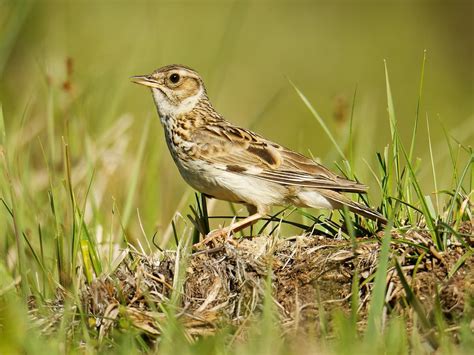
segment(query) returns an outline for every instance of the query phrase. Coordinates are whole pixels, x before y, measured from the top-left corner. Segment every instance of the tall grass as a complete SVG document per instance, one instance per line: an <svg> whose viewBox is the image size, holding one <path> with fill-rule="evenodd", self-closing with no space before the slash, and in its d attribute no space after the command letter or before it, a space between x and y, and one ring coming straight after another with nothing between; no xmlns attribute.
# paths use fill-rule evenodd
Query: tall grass
<svg viewBox="0 0 474 355"><path fill-rule="evenodd" d="M11 137L22 132L8 132L0 105L0 155L2 170L0 186L5 239L0 247L0 353L35 352L39 349L49 353L117 352L130 353L155 350L155 345L126 323L110 337L101 342L80 302L80 291L99 277L110 276L125 257L134 260L134 252L149 253L153 250L142 227L146 248L130 226L136 193L147 193L140 189L140 179L154 167L143 166L150 124L149 118L145 123L138 147L130 162L128 185L123 187L124 206L112 205L110 211L103 211L101 202L107 195L106 180L121 172L108 165L107 158L71 154L72 140L57 127L55 115L61 109L50 90L46 107L46 147L40 139L44 161L42 172L47 176L44 190L28 186L27 178L36 178L27 158L33 153ZM380 240L372 232L376 226L365 224L344 211L345 223L311 215L306 211L298 211L314 224L308 227L277 213L269 219L277 222L271 234L284 222L300 228L315 228L330 237L340 233L351 242L355 251L358 245L357 235L368 235L381 246L377 271L367 279L374 282L367 326L361 332L358 326L361 316L358 312L358 291L361 286L357 269L354 273L351 314L320 314L321 337L299 343L284 335L278 320L272 298L272 272L268 273L262 312L239 327L226 326L215 335L195 340L191 338L177 318L192 242L209 231L213 222L208 210L205 197L196 196L196 202L192 204L190 220L178 219L172 225L166 239L173 237L177 254L172 297L159 306L166 319L160 323L161 335L160 353L234 353L239 354L272 353L283 354L322 351L330 353L350 353L366 351L402 353L423 348L425 339L414 326L412 332L408 333L406 321L401 317L387 317L386 281L389 270L396 270L402 281L408 307L417 314L423 330L434 332L430 339L431 346L444 350L464 351L473 341L465 319L460 324L461 341L457 345L443 335L443 318L440 311L435 312L436 322L427 319L422 305L391 251L392 233L402 234L410 228L428 231L436 251L443 252L454 239L466 242L457 230L462 222L472 218L470 202L473 180L473 150L460 145L456 153L451 146L453 137L446 134L454 171L452 185L445 188L448 199L442 199L436 186L437 210L433 209L430 195L422 189L423 183L418 179L415 157L425 65L425 57L422 65L416 114L409 150L402 141L386 64L385 77L391 140L382 154L378 154L378 180L383 193L379 205L390 221ZM357 176L353 159L352 117L349 140L351 154L346 155L326 122L299 88L291 83L298 95L325 132L343 160L342 171L352 178ZM109 132L97 140L96 152L121 156L123 148L113 144L116 139L128 140L127 127L117 136ZM58 293L65 294L64 317L55 325L47 324L54 310L47 301L55 298ZM467 251L449 273L451 278L472 255L472 246L466 245ZM36 324L31 324L28 303L31 309L44 309L45 314L36 315ZM430 151L433 179L437 182L437 174L430 140ZM54 148L62 134L61 154ZM239 338L245 327L249 337ZM414 246L428 253L423 244ZM75 105L80 105L80 99L73 98ZM410 243L402 238L399 242Z"/></svg>

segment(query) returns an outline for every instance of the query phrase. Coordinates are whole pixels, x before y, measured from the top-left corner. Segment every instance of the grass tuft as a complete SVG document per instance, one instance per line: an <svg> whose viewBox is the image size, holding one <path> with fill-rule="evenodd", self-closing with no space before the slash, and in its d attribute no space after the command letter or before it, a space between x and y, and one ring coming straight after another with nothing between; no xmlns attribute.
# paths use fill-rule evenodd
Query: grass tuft
<svg viewBox="0 0 474 355"><path fill-rule="evenodd" d="M426 351L426 346L440 352L469 350L474 342L470 323L473 315L473 223L472 202L474 178L472 149L456 141L443 125L450 159L450 169L440 169L435 158L434 140L428 135L430 162L437 203L433 203L419 175L423 162L415 156L420 135L426 52L423 57L414 125L409 148L404 147L386 62L385 79L390 139L383 151L375 154L377 167L365 162L382 192L378 208L390 221L384 231L377 231L373 223L347 212L326 213L286 207L263 219L257 227L242 230L240 238L217 240L199 250L192 250L192 245L219 223L239 219L237 207L230 205L231 215L213 213L214 202L197 193L193 201L189 188L181 197L168 226L148 215L143 220L136 206L137 197L151 194L140 182L149 174L147 152L152 121L149 117L141 131L137 153L127 154L131 119L121 117L100 137L78 141L73 133L88 131L70 112L81 116L81 96L47 85L39 137L25 138L37 107L28 109L8 133L0 104L0 219L5 220L0 253L0 353L31 352L36 348L50 352L200 354L217 353L256 354L392 352L399 353ZM305 95L290 81L296 93L326 133L343 161L335 163L344 175L357 180L355 159L359 156L353 129L358 89L354 90L351 112L347 125L347 154ZM113 191L114 178L121 174L129 184ZM105 117L114 116L119 101L116 93ZM443 191L441 175L450 177ZM159 184L172 178L164 171ZM124 160L129 169L122 168L116 161ZM68 122L62 127L57 123L60 118ZM160 194L171 193L165 185ZM360 197L363 203L369 204L368 197ZM189 213L181 213L190 202Z"/></svg>

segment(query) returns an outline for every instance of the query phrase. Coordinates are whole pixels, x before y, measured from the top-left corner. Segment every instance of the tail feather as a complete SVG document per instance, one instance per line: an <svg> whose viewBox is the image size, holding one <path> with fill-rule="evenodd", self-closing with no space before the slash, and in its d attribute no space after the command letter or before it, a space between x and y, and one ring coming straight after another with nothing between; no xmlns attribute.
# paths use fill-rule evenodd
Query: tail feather
<svg viewBox="0 0 474 355"><path fill-rule="evenodd" d="M352 201L351 205L347 205L347 206L350 211L368 218L381 223L381 224L386 225L388 221L387 220L384 216L377 211L373 209L358 203Z"/></svg>
<svg viewBox="0 0 474 355"><path fill-rule="evenodd" d="M386 225L388 221L382 214L375 210L371 208L356 202L339 193L335 191L327 190L319 190L318 192L331 202L334 208L341 209L345 206L352 212L363 216L370 219L378 222L384 225Z"/></svg>

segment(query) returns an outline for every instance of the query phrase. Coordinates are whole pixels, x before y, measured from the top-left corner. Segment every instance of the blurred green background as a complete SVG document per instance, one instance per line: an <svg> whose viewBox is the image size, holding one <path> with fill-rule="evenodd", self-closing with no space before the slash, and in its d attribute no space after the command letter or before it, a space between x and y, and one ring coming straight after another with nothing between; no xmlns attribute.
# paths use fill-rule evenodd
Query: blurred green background
<svg viewBox="0 0 474 355"><path fill-rule="evenodd" d="M332 169L340 158L319 125L292 88L288 78L304 93L344 146L346 139L354 93L357 87L354 114L354 162L359 178L372 187L373 203L377 203L376 182L363 160L375 168L375 152L381 152L390 140L383 59L387 61L403 143L409 145L417 107L423 50L428 51L416 153L422 160L418 170L427 194L433 192L426 123L428 117L440 184L451 179L451 172L446 168L449 154L442 126L463 145L472 144L474 133L473 100L473 1L34 1L0 1L0 101L3 107L10 160L14 165L12 176L18 194L31 213L26 219L39 220L47 219L49 179L55 187L63 185L62 150L64 140L69 143L74 183L80 196L84 196L93 171L95 175L90 192L93 202L88 207L106 228L115 211L119 211L131 236L140 239L138 208L145 233L161 236L176 212L189 213L187 205L193 198L169 156L151 96L144 88L130 83L129 76L148 73L161 66L173 63L185 64L199 71L206 82L209 95L216 108L231 122L253 129L271 139L306 154L311 153ZM216 208L229 212L228 204L221 202ZM7 212L1 211L0 219L8 220Z"/></svg>

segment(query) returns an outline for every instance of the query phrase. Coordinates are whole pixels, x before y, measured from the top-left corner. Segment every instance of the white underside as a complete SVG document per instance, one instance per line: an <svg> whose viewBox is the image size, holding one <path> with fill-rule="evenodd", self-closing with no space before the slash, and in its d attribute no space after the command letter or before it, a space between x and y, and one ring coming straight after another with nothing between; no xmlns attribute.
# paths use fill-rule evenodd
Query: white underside
<svg viewBox="0 0 474 355"><path fill-rule="evenodd" d="M214 167L207 162L199 161L186 164L188 166L177 164L182 176L194 189L219 199L234 202L243 202L250 205L256 206L259 212L264 213L268 212L269 206L283 206L291 204L300 207L306 207L332 209L333 207L330 201L317 192L307 189L301 188L289 187L272 182L263 180L256 177L228 171ZM193 171L192 175L188 171ZM199 171L198 175L195 171Z"/></svg>
<svg viewBox="0 0 474 355"><path fill-rule="evenodd" d="M317 191L305 189L300 191L297 195L300 201L299 207L310 207L314 208L333 209L334 207L330 201L319 193Z"/></svg>

